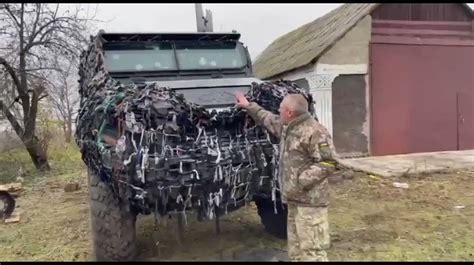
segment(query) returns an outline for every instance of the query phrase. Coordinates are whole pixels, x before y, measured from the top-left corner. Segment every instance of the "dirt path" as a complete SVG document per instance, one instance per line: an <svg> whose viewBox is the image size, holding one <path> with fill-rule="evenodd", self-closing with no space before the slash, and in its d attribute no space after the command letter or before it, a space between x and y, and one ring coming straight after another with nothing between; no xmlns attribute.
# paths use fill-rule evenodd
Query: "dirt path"
<svg viewBox="0 0 474 265"><path fill-rule="evenodd" d="M359 174L355 178L333 186L330 213L332 244L329 254L330 260L472 260L474 253L472 249L474 242L474 172L425 176L408 179L394 179L386 180ZM11 261L40 260L55 261L90 260L91 249L88 196L84 176L81 190L73 193L65 193L62 188L66 181L59 176L41 181L27 188L18 201L21 223L6 225L0 223L0 260ZM174 224L173 220L166 225L162 224L154 232L154 222L151 216L139 219L138 228L139 260L212 260L231 259L240 253L253 249L266 248L286 250L286 242L268 235L264 232L253 205L222 218L220 235L215 235L213 222L198 223L193 216L187 215L188 224L184 243L179 247L173 230ZM396 181L409 183L409 189L396 188L391 184Z"/></svg>

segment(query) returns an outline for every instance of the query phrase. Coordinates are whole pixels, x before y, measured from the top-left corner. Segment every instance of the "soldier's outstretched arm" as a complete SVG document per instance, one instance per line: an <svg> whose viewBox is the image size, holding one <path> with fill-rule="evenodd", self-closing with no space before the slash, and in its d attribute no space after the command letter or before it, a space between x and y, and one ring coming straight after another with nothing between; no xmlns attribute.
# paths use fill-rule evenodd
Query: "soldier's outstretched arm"
<svg viewBox="0 0 474 265"><path fill-rule="evenodd" d="M282 128L282 124L278 115L276 115L264 109L256 103L248 101L245 96L242 92L239 91L234 94L237 100L236 106L247 110L247 112L258 125L263 126L272 134L277 137L280 138Z"/></svg>
<svg viewBox="0 0 474 265"><path fill-rule="evenodd" d="M257 124L264 127L272 134L278 138L280 138L282 128L282 124L279 116L272 113L264 109L256 103L252 102L247 106L247 112Z"/></svg>

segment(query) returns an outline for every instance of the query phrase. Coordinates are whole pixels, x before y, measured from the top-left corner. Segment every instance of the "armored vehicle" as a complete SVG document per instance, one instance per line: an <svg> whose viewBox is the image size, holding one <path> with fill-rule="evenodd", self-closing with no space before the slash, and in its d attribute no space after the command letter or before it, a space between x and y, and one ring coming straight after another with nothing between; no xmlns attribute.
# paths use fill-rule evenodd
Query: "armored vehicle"
<svg viewBox="0 0 474 265"><path fill-rule="evenodd" d="M281 238L286 238L286 207L280 202L278 174L278 141L250 119L245 112L234 108L234 92L240 90L263 107L277 113L282 97L288 93L302 93L311 104L312 98L293 83L282 81L272 83L259 81L252 75L252 66L248 50L240 41L240 33L142 33L132 34L106 33L102 31L96 36L91 37L90 46L82 53L79 76L81 102L77 123L76 138L89 172L92 226L95 258L99 260L132 260L136 254L135 235L135 223L138 214L154 214L157 220L172 213L195 214L199 220L218 220L220 216L243 207L251 201L255 202L265 230Z"/></svg>

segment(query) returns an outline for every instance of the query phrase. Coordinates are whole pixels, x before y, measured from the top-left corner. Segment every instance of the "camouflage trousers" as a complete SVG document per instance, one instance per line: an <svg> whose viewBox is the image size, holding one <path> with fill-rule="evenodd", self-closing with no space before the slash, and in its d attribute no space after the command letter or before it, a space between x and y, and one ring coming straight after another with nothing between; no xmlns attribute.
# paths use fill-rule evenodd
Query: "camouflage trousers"
<svg viewBox="0 0 474 265"><path fill-rule="evenodd" d="M330 240L328 218L328 207L305 207L289 203L288 206L288 256L291 261L328 261L326 250L329 248Z"/></svg>

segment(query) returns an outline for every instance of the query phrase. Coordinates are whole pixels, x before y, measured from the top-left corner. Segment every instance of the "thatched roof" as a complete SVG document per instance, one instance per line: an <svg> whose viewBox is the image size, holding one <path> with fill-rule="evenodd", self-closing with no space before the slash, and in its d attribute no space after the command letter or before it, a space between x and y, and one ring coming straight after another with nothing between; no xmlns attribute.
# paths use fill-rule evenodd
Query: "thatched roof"
<svg viewBox="0 0 474 265"><path fill-rule="evenodd" d="M278 38L263 51L254 62L253 67L256 77L263 79L269 78L294 69L313 63L326 51L330 48L362 19L373 11L379 4L344 4L325 15L290 32ZM472 14L472 9L466 4L462 5Z"/></svg>

